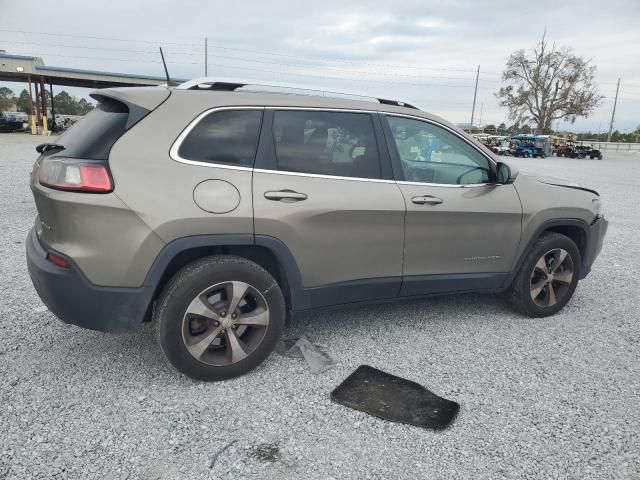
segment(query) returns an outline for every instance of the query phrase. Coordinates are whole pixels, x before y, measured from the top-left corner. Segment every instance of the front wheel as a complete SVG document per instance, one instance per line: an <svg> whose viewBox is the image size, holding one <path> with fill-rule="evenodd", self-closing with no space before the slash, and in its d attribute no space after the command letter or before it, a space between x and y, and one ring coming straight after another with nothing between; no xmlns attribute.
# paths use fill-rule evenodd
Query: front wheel
<svg viewBox="0 0 640 480"><path fill-rule="evenodd" d="M244 258L228 255L221 255L200 259L186 266L173 277L161 294L154 316L159 344L166 357L182 373L197 380L216 381L240 376L255 368L271 353L283 331L286 309L283 294L275 279L262 267Z"/></svg>
<svg viewBox="0 0 640 480"><path fill-rule="evenodd" d="M563 308L573 295L578 282L578 278L581 266L581 256L576 244L569 238L558 233L546 232L538 239L524 259L519 271L505 295L507 301L516 311L531 317L546 317L554 314Z"/></svg>

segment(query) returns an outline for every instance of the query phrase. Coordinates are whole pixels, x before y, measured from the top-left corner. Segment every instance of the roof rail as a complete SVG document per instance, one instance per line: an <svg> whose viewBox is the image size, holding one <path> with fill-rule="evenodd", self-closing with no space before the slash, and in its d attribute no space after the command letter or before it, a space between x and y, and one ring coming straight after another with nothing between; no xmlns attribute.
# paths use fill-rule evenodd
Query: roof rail
<svg viewBox="0 0 640 480"><path fill-rule="evenodd" d="M305 95L316 95L328 97L350 99L365 101L374 101L381 104L397 106L415 109L419 108L406 102L379 97L364 95L355 93L335 91L299 84L267 82L259 80L254 81L233 79L229 78L219 78L205 77L190 80L179 85L174 88L184 90L233 91L245 91L279 93Z"/></svg>

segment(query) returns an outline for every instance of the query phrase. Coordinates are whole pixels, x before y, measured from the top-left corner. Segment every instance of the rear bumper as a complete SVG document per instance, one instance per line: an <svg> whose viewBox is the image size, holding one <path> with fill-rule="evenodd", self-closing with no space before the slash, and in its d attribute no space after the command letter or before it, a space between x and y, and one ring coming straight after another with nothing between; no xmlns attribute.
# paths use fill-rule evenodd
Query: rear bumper
<svg viewBox="0 0 640 480"><path fill-rule="evenodd" d="M582 260L582 266L580 274L580 279L585 278L590 272L593 264L602 249L604 240L608 227L608 221L603 217L599 217L590 225L589 239L584 257Z"/></svg>
<svg viewBox="0 0 640 480"><path fill-rule="evenodd" d="M102 287L91 284L71 260L69 269L58 267L46 259L47 253L41 245L33 228L29 233L26 242L26 253L28 269L33 283L38 294L49 310L64 322L93 330L118 333L135 331L143 321L151 301L151 293L145 287L137 288L122 288Z"/></svg>

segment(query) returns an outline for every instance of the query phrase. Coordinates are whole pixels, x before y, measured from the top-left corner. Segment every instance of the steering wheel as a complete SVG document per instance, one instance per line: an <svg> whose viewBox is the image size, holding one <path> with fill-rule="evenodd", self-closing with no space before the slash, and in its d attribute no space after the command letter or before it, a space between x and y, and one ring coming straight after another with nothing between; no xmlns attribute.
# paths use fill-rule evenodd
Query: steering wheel
<svg viewBox="0 0 640 480"><path fill-rule="evenodd" d="M478 166L475 166L459 175L456 180L456 184L461 184L461 179L465 176L477 170L487 171L486 170L486 168Z"/></svg>

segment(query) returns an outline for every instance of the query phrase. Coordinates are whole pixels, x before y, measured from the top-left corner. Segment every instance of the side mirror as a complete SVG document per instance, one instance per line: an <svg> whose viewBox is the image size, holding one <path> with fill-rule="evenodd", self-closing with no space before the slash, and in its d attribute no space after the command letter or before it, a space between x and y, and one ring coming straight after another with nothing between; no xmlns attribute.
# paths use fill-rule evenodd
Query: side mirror
<svg viewBox="0 0 640 480"><path fill-rule="evenodd" d="M501 184L506 184L510 182L511 178L511 171L510 167L506 164L502 162L498 162L496 171L497 175L497 182Z"/></svg>

